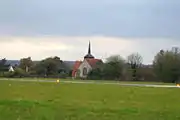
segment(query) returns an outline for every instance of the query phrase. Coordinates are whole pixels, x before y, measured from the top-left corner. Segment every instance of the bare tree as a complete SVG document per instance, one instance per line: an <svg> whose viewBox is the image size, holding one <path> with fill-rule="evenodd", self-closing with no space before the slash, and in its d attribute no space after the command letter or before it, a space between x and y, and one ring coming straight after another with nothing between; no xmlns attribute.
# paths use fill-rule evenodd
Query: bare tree
<svg viewBox="0 0 180 120"><path fill-rule="evenodd" d="M138 69L141 65L143 60L141 55L137 53L134 53L130 54L127 58L127 60L132 70L132 74L133 80L137 80L136 71L137 73L137 67Z"/></svg>
<svg viewBox="0 0 180 120"><path fill-rule="evenodd" d="M180 48L178 47L172 47L172 50L171 50L176 56L179 52L180 54Z"/></svg>
<svg viewBox="0 0 180 120"><path fill-rule="evenodd" d="M129 64L131 65L135 65L137 67L141 65L142 64L142 60L143 60L141 55L137 53L132 53L134 54L130 54L127 59Z"/></svg>

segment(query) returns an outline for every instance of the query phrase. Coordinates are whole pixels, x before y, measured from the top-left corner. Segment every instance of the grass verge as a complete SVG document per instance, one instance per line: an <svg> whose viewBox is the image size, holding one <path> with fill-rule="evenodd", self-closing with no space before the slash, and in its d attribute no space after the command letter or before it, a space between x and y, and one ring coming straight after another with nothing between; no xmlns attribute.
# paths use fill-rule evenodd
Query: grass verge
<svg viewBox="0 0 180 120"><path fill-rule="evenodd" d="M135 87L127 87L112 85L90 84L75 84L53 83L27 82L5 81L0 81L0 119L5 120L93 120L91 119L98 120L152 120L180 120L179 107L180 95L179 93L180 89L176 88L157 88Z"/></svg>

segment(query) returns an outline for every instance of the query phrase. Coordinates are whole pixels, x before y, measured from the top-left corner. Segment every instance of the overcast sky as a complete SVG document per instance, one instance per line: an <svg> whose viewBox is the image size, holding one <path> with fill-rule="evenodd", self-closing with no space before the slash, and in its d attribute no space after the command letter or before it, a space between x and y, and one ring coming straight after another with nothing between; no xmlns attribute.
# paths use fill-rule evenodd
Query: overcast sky
<svg viewBox="0 0 180 120"><path fill-rule="evenodd" d="M139 52L144 58L144 63L151 63L155 54L162 48L169 49L174 46L180 47L180 5L180 0L12 0L1 0L0 3L0 57L5 57L8 59L19 59L23 57L31 56L35 60L43 59L45 57L57 55L61 57L64 60L75 60L82 59L87 50L88 42L90 39L92 43L92 51L96 58L104 58L112 54L119 54L124 57L133 52Z"/></svg>

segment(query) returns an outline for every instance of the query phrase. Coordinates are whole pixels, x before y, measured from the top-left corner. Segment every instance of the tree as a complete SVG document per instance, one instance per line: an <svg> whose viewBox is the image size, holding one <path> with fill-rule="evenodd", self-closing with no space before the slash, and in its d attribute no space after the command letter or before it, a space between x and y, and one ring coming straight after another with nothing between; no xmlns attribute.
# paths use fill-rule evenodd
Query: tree
<svg viewBox="0 0 180 120"><path fill-rule="evenodd" d="M142 62L142 60L143 60L141 55L137 53L132 53L134 54L130 54L127 58L128 63L130 66L131 67L133 80L137 80L137 73L136 73L138 68L141 66Z"/></svg>
<svg viewBox="0 0 180 120"><path fill-rule="evenodd" d="M162 50L159 52L157 54L154 58L153 65L154 71L159 79L160 79L164 82L178 82L180 75L180 55L179 48L173 48L172 50L168 51L168 50L166 51Z"/></svg>
<svg viewBox="0 0 180 120"><path fill-rule="evenodd" d="M29 58L22 58L20 61L20 65L18 66L26 72L29 72L30 70L33 66L33 60L32 62L31 57L27 57Z"/></svg>
<svg viewBox="0 0 180 120"><path fill-rule="evenodd" d="M36 66L36 70L37 74L48 76L51 75L57 75L61 70L62 72L61 68L62 62L59 57L55 56L56 57L50 57L43 60L39 62Z"/></svg>
<svg viewBox="0 0 180 120"><path fill-rule="evenodd" d="M102 70L100 68L96 68L92 70L88 73L88 79L99 80L103 79L102 78Z"/></svg>
<svg viewBox="0 0 180 120"><path fill-rule="evenodd" d="M88 79L97 79L95 80L105 79L110 80L117 79L119 80L122 76L125 63L125 60L119 55L113 55L109 57L108 57L105 62L104 64L102 61L101 61L96 64L96 67L91 70L92 71L88 73Z"/></svg>
<svg viewBox="0 0 180 120"><path fill-rule="evenodd" d="M153 69L152 65L143 65L145 66L141 66L141 67L137 69L137 78L142 81L158 81L160 80L156 78L158 77L156 77L154 72Z"/></svg>
<svg viewBox="0 0 180 120"><path fill-rule="evenodd" d="M112 56L111 56L107 58L105 64L103 66L103 71L102 76L106 79L120 79L120 78L122 75L123 70L125 62L125 60L119 55L114 55Z"/></svg>
<svg viewBox="0 0 180 120"><path fill-rule="evenodd" d="M7 61L4 57L1 61L0 59L0 72L4 73L4 72L8 71L8 69L10 65L6 64Z"/></svg>

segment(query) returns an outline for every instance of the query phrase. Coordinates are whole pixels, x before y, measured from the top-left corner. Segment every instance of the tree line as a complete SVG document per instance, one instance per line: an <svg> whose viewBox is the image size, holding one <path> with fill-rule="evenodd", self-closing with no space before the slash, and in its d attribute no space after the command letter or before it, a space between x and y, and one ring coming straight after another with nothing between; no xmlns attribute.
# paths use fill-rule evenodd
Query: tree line
<svg viewBox="0 0 180 120"><path fill-rule="evenodd" d="M2 77L59 77L64 78L68 76L70 76L70 68L65 64L64 63L59 57L55 56L56 57L49 57L40 61L32 61L31 57L25 58L20 59L20 64L15 66L14 69L14 71L8 71L8 67L11 65L6 64L6 59L2 59L0 62L0 75ZM7 68L5 69L1 69L2 68Z"/></svg>
<svg viewBox="0 0 180 120"><path fill-rule="evenodd" d="M105 63L101 65L101 66L97 68L92 70L89 74L89 79L106 79L113 80L111 79L126 81L124 80L135 81L155 81L162 82L179 83L180 81L180 49L176 47L175 47L170 50L160 50L154 57L154 59L152 65L144 65L142 64L143 58L140 54L136 53L133 53L130 55L125 59L119 55L114 55L107 58Z"/></svg>
<svg viewBox="0 0 180 120"><path fill-rule="evenodd" d="M100 64L98 63L94 69L88 74L88 78L86 79L103 80L119 80L126 81L124 80L131 81L153 81L170 82L172 83L179 82L180 78L180 49L178 48L173 48L170 50L160 50L155 56L152 65L144 65L142 64L143 60L143 57L138 53L133 53L131 54L125 59L119 55L113 55L107 58L105 62ZM6 63L6 59L4 59L0 60L0 76L3 77L55 77L64 78L71 77L72 69L60 59L61 58L56 56L54 57L49 57L44 59L40 61L33 61L32 62L31 57L25 58L20 59L20 64L15 66L13 71L8 71L8 69L9 65Z"/></svg>

